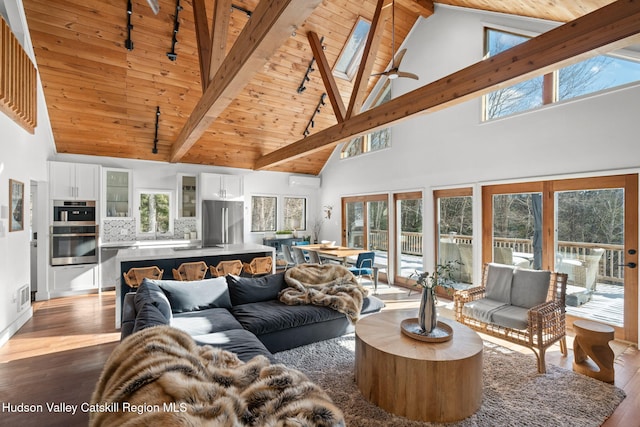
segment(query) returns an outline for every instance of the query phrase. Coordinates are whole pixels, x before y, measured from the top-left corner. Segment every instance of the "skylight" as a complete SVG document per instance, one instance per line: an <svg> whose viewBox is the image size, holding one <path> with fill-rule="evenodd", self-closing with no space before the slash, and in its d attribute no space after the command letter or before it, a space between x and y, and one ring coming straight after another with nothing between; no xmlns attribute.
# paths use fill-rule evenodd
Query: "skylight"
<svg viewBox="0 0 640 427"><path fill-rule="evenodd" d="M363 18L359 17L342 51L334 68L333 73L335 76L346 80L352 80L362 57L363 51L371 24Z"/></svg>

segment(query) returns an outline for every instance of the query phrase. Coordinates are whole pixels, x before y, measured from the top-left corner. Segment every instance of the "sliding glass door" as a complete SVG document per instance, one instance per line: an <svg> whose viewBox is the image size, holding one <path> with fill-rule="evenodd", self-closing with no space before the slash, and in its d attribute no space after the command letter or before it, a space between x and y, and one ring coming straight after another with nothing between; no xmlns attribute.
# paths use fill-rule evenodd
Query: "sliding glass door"
<svg viewBox="0 0 640 427"><path fill-rule="evenodd" d="M388 260L389 235L388 195L374 195L342 198L343 226L343 240L342 245L354 248L371 250L376 253L375 264L379 267L382 281L387 270Z"/></svg>
<svg viewBox="0 0 640 427"><path fill-rule="evenodd" d="M530 268L554 270L568 274L567 303L568 323L577 318L585 318L609 324L616 327L616 337L636 342L638 334L638 275L636 265L638 261L638 175L629 175L490 186L483 187L483 262L496 262Z"/></svg>
<svg viewBox="0 0 640 427"><path fill-rule="evenodd" d="M408 284L416 282L409 277L415 273L423 271L423 203L422 192L394 193L396 238L395 245L395 284Z"/></svg>

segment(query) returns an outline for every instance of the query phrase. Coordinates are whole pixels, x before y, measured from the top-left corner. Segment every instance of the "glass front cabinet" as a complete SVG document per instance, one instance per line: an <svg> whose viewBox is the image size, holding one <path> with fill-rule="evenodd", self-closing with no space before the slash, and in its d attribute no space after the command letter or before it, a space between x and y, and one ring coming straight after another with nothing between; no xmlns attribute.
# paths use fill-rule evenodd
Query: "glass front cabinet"
<svg viewBox="0 0 640 427"><path fill-rule="evenodd" d="M103 213L105 218L109 219L120 218L130 218L132 215L131 203L132 199L132 182L130 170L122 169L114 169L104 168L104 201L103 205L105 210Z"/></svg>
<svg viewBox="0 0 640 427"><path fill-rule="evenodd" d="M197 199L197 177L192 175L186 175L178 174L178 217L187 218L196 217Z"/></svg>

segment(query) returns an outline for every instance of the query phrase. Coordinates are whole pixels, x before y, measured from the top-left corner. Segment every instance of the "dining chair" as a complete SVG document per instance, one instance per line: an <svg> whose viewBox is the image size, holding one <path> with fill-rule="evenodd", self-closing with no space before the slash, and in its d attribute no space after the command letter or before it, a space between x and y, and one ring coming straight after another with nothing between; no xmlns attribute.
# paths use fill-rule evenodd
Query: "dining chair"
<svg viewBox="0 0 640 427"><path fill-rule="evenodd" d="M360 279L363 276L368 276L371 281L374 282L374 270L375 252L371 251L369 252L363 252L359 254L356 261L354 266L349 268L349 269L354 275Z"/></svg>
<svg viewBox="0 0 640 427"><path fill-rule="evenodd" d="M317 251L310 250L307 252L308 258L308 263L315 264L322 264L322 261Z"/></svg>
<svg viewBox="0 0 640 427"><path fill-rule="evenodd" d="M307 261L304 252L301 248L296 245L291 248L293 252L293 258L295 262L297 265L301 264L305 264Z"/></svg>
<svg viewBox="0 0 640 427"><path fill-rule="evenodd" d="M288 245L281 245L284 259L285 263L286 262L285 266L285 270L291 267L296 265L296 263L292 254L291 249Z"/></svg>

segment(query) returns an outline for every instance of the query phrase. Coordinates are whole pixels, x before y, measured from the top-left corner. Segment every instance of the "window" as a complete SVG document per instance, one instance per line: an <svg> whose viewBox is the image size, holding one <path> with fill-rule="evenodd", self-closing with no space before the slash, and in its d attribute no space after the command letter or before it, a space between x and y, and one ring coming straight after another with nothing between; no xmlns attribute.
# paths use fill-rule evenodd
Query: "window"
<svg viewBox="0 0 640 427"><path fill-rule="evenodd" d="M306 198L294 197L284 197L284 230L306 230Z"/></svg>
<svg viewBox="0 0 640 427"><path fill-rule="evenodd" d="M346 158L356 156L368 152L380 150L391 146L391 135L390 128L386 128L372 133L357 137L345 144L341 152L341 158ZM381 91L378 97L374 103L374 106L380 105L391 99L390 83L388 81Z"/></svg>
<svg viewBox="0 0 640 427"><path fill-rule="evenodd" d="M251 232L259 232L276 231L277 225L277 198L273 196L252 196L252 213Z"/></svg>
<svg viewBox="0 0 640 427"><path fill-rule="evenodd" d="M173 233L173 223L171 215L171 193L164 191L143 191L139 192L138 200L139 204L138 229L138 233L143 234L169 233Z"/></svg>
<svg viewBox="0 0 640 427"><path fill-rule="evenodd" d="M597 92L640 80L640 60L629 57L622 57L620 52L597 56L563 68L546 76L537 77L487 94L484 98L483 120L489 120L502 117L537 108L543 105ZM485 57L491 56L506 50L528 40L529 37L508 32L486 28L485 33Z"/></svg>
<svg viewBox="0 0 640 427"><path fill-rule="evenodd" d="M362 56L368 34L371 24L363 18L359 17L346 43L334 68L333 73L336 77L351 81L354 76Z"/></svg>

